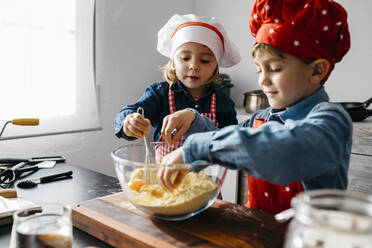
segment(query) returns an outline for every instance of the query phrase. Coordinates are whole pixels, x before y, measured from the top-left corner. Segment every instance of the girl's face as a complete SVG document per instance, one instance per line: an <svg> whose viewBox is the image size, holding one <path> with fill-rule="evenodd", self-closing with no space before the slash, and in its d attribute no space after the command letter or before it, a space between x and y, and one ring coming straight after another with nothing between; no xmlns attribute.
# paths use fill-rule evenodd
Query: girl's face
<svg viewBox="0 0 372 248"><path fill-rule="evenodd" d="M187 88L190 93L195 97L201 97L209 81L214 74L218 64L214 55L212 51L206 46L199 43L192 42L188 42L180 46L175 53L173 58L174 62L176 76Z"/></svg>
<svg viewBox="0 0 372 248"><path fill-rule="evenodd" d="M261 88L268 98L270 106L275 109L285 109L289 108L301 100L313 94L320 86L319 84L310 83L310 79L313 72L312 68L296 57L284 52L282 56L276 55L275 53L267 50L258 49L254 58L254 59L259 77L258 81Z"/></svg>

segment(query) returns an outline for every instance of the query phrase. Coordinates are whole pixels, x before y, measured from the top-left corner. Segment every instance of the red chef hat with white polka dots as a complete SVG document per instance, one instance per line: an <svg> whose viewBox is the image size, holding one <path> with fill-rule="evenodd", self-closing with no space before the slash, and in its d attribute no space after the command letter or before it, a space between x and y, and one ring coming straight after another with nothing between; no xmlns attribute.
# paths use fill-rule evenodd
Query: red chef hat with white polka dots
<svg viewBox="0 0 372 248"><path fill-rule="evenodd" d="M329 73L323 81L325 82L336 63L340 61L350 48L350 36L347 21L347 14L344 8L339 4L332 0L255 0L251 14L250 25L251 33L255 38L255 42L271 45L304 60L312 59L325 58L332 64Z"/></svg>

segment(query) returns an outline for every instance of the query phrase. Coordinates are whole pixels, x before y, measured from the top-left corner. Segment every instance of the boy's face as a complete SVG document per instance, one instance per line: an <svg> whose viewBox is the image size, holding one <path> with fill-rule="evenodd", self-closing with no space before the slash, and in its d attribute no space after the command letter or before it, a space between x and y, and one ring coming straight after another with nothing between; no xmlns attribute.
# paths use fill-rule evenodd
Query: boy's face
<svg viewBox="0 0 372 248"><path fill-rule="evenodd" d="M212 51L206 46L198 43L193 42L189 42L180 46L177 50L174 55L174 62L176 75L179 80L190 90L196 90L204 89L206 85L213 75L215 70L217 66L217 62L215 57Z"/></svg>
<svg viewBox="0 0 372 248"><path fill-rule="evenodd" d="M268 98L270 106L275 109L285 109L289 108L301 100L313 94L320 86L319 84L310 83L310 79L313 72L311 67L296 57L286 53L281 56L276 54L270 50L258 49L255 55L254 59L259 77L258 81L261 88Z"/></svg>

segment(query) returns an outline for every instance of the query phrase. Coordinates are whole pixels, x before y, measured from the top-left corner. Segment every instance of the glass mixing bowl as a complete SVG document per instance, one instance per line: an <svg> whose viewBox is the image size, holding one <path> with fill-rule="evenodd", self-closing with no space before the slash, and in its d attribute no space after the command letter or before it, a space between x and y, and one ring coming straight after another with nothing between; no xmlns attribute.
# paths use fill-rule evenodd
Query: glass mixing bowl
<svg viewBox="0 0 372 248"><path fill-rule="evenodd" d="M115 171L124 192L127 198L135 207L148 214L159 219L175 221L189 218L207 209L216 199L219 193L227 170L219 165L212 164L199 172L189 172L183 179L179 186L171 193L166 191L157 183L156 176L158 169L167 166L175 166L188 169L189 165L185 164L177 165L165 165L157 163L150 164L144 162L146 150L144 144L138 143L130 143L113 151L111 155L114 161ZM150 143L151 149L156 161L159 161L159 149L167 146L165 143L155 142ZM144 174L152 179L145 185ZM173 149L162 149L169 151Z"/></svg>

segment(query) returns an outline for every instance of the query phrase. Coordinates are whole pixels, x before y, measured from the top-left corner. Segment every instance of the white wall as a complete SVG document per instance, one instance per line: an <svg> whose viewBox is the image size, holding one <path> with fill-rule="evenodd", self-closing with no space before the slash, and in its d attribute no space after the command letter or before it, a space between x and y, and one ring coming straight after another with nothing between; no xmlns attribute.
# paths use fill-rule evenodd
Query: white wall
<svg viewBox="0 0 372 248"><path fill-rule="evenodd" d="M351 37L351 48L349 52L340 63L336 64L335 69L325 86L329 94L332 101L364 101L372 97L372 80L370 76L372 52L372 35L371 28L372 18L370 14L372 11L372 0L360 0L356 1L344 0L338 0L339 3L344 6L348 13L348 18ZM230 37L237 44L242 56L242 62L231 69L225 70L232 78L232 82L234 86L232 89L232 97L239 106L242 106L243 98L243 93L251 90L258 89L256 70L251 57L251 46L254 41L249 30L249 17L254 0L235 0L228 3L227 5L225 0L204 0L202 1L196 1L196 11L198 15L214 16L223 23Z"/></svg>

